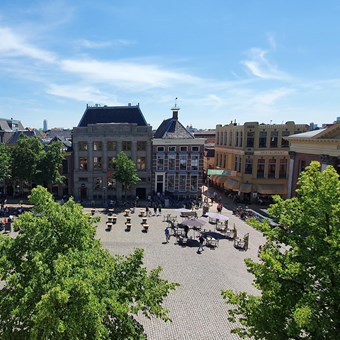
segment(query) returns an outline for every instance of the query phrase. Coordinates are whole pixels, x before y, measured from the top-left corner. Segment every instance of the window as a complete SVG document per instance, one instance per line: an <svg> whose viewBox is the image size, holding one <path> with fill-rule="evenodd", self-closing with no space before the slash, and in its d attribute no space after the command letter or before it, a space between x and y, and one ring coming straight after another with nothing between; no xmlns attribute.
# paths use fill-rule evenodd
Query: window
<svg viewBox="0 0 340 340"><path fill-rule="evenodd" d="M99 190L102 189L102 178L100 177L95 177L93 182L94 184L94 188L95 190Z"/></svg>
<svg viewBox="0 0 340 340"><path fill-rule="evenodd" d="M238 171L239 165L239 157L237 156L235 156L234 167L234 171Z"/></svg>
<svg viewBox="0 0 340 340"><path fill-rule="evenodd" d="M246 147L254 147L254 132L250 132L252 131L248 132L247 133L247 142Z"/></svg>
<svg viewBox="0 0 340 340"><path fill-rule="evenodd" d="M223 145L227 145L227 140L228 134L226 130L224 133L223 141Z"/></svg>
<svg viewBox="0 0 340 340"><path fill-rule="evenodd" d="M108 177L107 182L107 189L111 191L116 189L116 182L115 178L111 177Z"/></svg>
<svg viewBox="0 0 340 340"><path fill-rule="evenodd" d="M79 177L79 182L88 182L88 178L86 177Z"/></svg>
<svg viewBox="0 0 340 340"><path fill-rule="evenodd" d="M268 176L268 178L275 178L276 166L276 159L269 159Z"/></svg>
<svg viewBox="0 0 340 340"><path fill-rule="evenodd" d="M162 155L158 155L157 158L157 167L156 165L157 170L163 170L164 168L164 156Z"/></svg>
<svg viewBox="0 0 340 340"><path fill-rule="evenodd" d="M265 131L260 131L259 138L259 148L264 148L266 147L267 139L267 132Z"/></svg>
<svg viewBox="0 0 340 340"><path fill-rule="evenodd" d="M306 165L306 161L304 160L300 160L299 163L299 173L305 170Z"/></svg>
<svg viewBox="0 0 340 340"><path fill-rule="evenodd" d="M103 168L102 167L102 158L100 157L93 157L93 166L94 170L99 169Z"/></svg>
<svg viewBox="0 0 340 340"><path fill-rule="evenodd" d="M107 150L110 151L116 151L117 149L117 142L115 141L111 141L107 142Z"/></svg>
<svg viewBox="0 0 340 340"><path fill-rule="evenodd" d="M191 160L191 170L198 170L198 167L199 159L198 155L192 155Z"/></svg>
<svg viewBox="0 0 340 340"><path fill-rule="evenodd" d="M168 157L168 170L175 170L176 168L176 154L169 154Z"/></svg>
<svg viewBox="0 0 340 340"><path fill-rule="evenodd" d="M287 159L280 159L279 174L279 178L286 178L287 174Z"/></svg>
<svg viewBox="0 0 340 340"><path fill-rule="evenodd" d="M258 159L257 164L257 178L264 178L265 164L265 159Z"/></svg>
<svg viewBox="0 0 340 340"><path fill-rule="evenodd" d="M102 151L102 142L100 141L96 141L94 142L93 143L93 150L96 151Z"/></svg>
<svg viewBox="0 0 340 340"><path fill-rule="evenodd" d="M240 134L240 145L238 146L243 147L243 131L241 131Z"/></svg>
<svg viewBox="0 0 340 340"><path fill-rule="evenodd" d="M245 174L252 174L253 164L253 159L249 158L247 158L245 164Z"/></svg>
<svg viewBox="0 0 340 340"><path fill-rule="evenodd" d="M147 145L146 141L137 141L137 151L145 151L146 149L146 145Z"/></svg>
<svg viewBox="0 0 340 340"><path fill-rule="evenodd" d="M116 160L115 157L108 157L108 169L113 170L114 170L116 166L115 161Z"/></svg>
<svg viewBox="0 0 340 340"><path fill-rule="evenodd" d="M239 143L239 131L236 131L236 139L235 143L236 141L235 146L238 147Z"/></svg>
<svg viewBox="0 0 340 340"><path fill-rule="evenodd" d="M88 164L87 157L80 157L79 160L79 170L83 171L87 171L88 170L88 166L87 166Z"/></svg>
<svg viewBox="0 0 340 340"><path fill-rule="evenodd" d="M158 146L157 149L158 152L164 152L164 147L162 146Z"/></svg>
<svg viewBox="0 0 340 340"><path fill-rule="evenodd" d="M289 141L283 137L286 137L290 135L289 131L282 131L281 147L288 148L289 146Z"/></svg>
<svg viewBox="0 0 340 340"><path fill-rule="evenodd" d="M271 132L270 143L270 147L275 148L278 146L278 133L277 131L273 131Z"/></svg>
<svg viewBox="0 0 340 340"><path fill-rule="evenodd" d="M123 141L122 144L122 151L131 151L131 141Z"/></svg>
<svg viewBox="0 0 340 340"><path fill-rule="evenodd" d="M186 170L187 168L187 159L186 155L181 155L179 161L180 163L179 164L180 170Z"/></svg>
<svg viewBox="0 0 340 340"><path fill-rule="evenodd" d="M185 146L181 146L180 148L180 152L187 152L188 148Z"/></svg>
<svg viewBox="0 0 340 340"><path fill-rule="evenodd" d="M168 182L167 180L168 191L172 192L175 191L175 175L171 174L169 175L168 176Z"/></svg>
<svg viewBox="0 0 340 340"><path fill-rule="evenodd" d="M232 146L233 135L231 130L230 132L229 135L229 146Z"/></svg>
<svg viewBox="0 0 340 340"><path fill-rule="evenodd" d="M190 181L190 190L194 192L198 190L198 179L197 175L192 175Z"/></svg>
<svg viewBox="0 0 340 340"><path fill-rule="evenodd" d="M180 175L179 178L179 191L182 192L186 191L186 175Z"/></svg>
<svg viewBox="0 0 340 340"><path fill-rule="evenodd" d="M78 150L81 151L87 151L88 147L88 146L87 142L79 142L78 145Z"/></svg>
<svg viewBox="0 0 340 340"><path fill-rule="evenodd" d="M176 147L174 146L169 146L168 149L169 152L176 152Z"/></svg>
<svg viewBox="0 0 340 340"><path fill-rule="evenodd" d="M199 147L198 146L194 146L191 148L192 152L198 152L199 151Z"/></svg>
<svg viewBox="0 0 340 340"><path fill-rule="evenodd" d="M137 157L137 162L136 164L137 170L145 170L146 168L146 158L144 157Z"/></svg>

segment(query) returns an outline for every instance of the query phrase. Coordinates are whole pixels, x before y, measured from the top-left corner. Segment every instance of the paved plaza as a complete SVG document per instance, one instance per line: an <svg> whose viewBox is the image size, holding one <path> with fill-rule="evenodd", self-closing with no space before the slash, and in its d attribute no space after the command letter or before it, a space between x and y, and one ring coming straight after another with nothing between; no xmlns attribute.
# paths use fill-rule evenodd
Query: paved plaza
<svg viewBox="0 0 340 340"><path fill-rule="evenodd" d="M238 231L238 236L242 237L245 233L249 233L249 247L247 251L237 250L233 245L233 241L226 239L221 233L218 247L214 249L206 248L201 254L197 254L198 244L198 231L190 230L188 236L193 238L186 246L178 245L175 237L171 236L169 244L165 242L164 230L168 224L163 217L168 214L177 215L177 221L181 222L180 212L173 209L162 209L161 216L153 216L148 218L149 229L148 233L143 233L142 219L139 215L139 207L131 216L131 231L126 231L124 212L118 214L117 221L113 226L111 231L107 231L106 225L107 217L106 211L97 208L96 213L101 219L97 226L97 236L102 242L105 248L113 254L127 255L137 248L143 248L145 252L144 264L149 270L160 265L163 269L162 278L181 284L176 290L171 292L163 305L170 310L171 323L155 319L148 320L142 316L138 319L143 325L149 339L167 339L171 340L198 339L238 339L239 337L230 333L233 326L227 319L227 308L221 295L221 289L232 289L236 291L245 291L256 294L256 290L252 285L252 275L247 272L244 259L250 257L256 259L258 246L264 242L263 235L232 214L231 210L224 208L222 213L229 218L229 226L235 225ZM201 229L215 231L215 226L209 223L208 217L201 217L203 209L198 209L198 216L207 222ZM210 212L217 212L216 204L210 207Z"/></svg>
<svg viewBox="0 0 340 340"><path fill-rule="evenodd" d="M214 237L219 238L219 247L212 249L206 247L202 254L197 254L199 232L190 229L188 236L192 238L186 246L178 245L175 237L171 235L169 243L165 242L164 230L168 224L163 217L169 214L177 216L177 221L181 222L180 212L175 209L162 209L161 215L148 217L149 229L147 233L143 233L142 219L139 215L139 207L137 207L135 213L131 214L131 231L126 231L124 212L117 214L117 222L108 232L106 223L108 218L107 209L96 208L95 215L101 217L96 227L97 237L111 254L129 255L135 248L144 248L144 264L149 270L159 266L163 267L162 277L170 281L179 283L181 285L165 299L164 307L170 310L169 315L172 321L167 323L155 318L151 320L139 315L138 320L142 323L149 339L175 340L208 339L239 339L239 337L230 333L233 326L227 319L227 308L221 295L221 289L231 289L235 291L246 291L257 295L256 289L252 285L252 275L247 272L244 259L249 257L257 260L258 245L265 243L261 233L252 228L226 208L229 205L225 202L222 215L229 217L229 226L232 227L235 223L239 238L249 232L249 249L244 251L234 248L233 241L226 238L217 231ZM215 226L209 223L208 217L202 217L202 208L197 210L198 218L207 222L202 228L215 234ZM209 212L217 212L217 204L210 206ZM89 212L91 208L84 208L85 212ZM10 232L13 236L17 233Z"/></svg>

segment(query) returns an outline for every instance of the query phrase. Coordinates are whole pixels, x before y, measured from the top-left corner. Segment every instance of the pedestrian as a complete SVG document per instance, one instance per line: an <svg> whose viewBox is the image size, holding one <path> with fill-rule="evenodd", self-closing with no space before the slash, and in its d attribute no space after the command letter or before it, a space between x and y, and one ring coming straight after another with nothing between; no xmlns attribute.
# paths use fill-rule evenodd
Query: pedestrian
<svg viewBox="0 0 340 340"><path fill-rule="evenodd" d="M154 211L154 216L158 215L157 214L157 207L156 202L153 207Z"/></svg>
<svg viewBox="0 0 340 340"><path fill-rule="evenodd" d="M160 215L161 215L162 205L163 204L159 204L158 208L159 214Z"/></svg>
<svg viewBox="0 0 340 340"><path fill-rule="evenodd" d="M221 213L222 209L222 205L220 202L217 206L217 212L220 213Z"/></svg>
<svg viewBox="0 0 340 340"><path fill-rule="evenodd" d="M170 236L170 232L169 227L166 227L164 232L165 232L166 243L169 243Z"/></svg>
<svg viewBox="0 0 340 340"><path fill-rule="evenodd" d="M187 225L185 225L184 228L185 233L185 237L188 238L189 226Z"/></svg>
<svg viewBox="0 0 340 340"><path fill-rule="evenodd" d="M204 235L200 235L199 240L199 246L197 252L199 255L203 250L204 252L204 244L205 240L203 236Z"/></svg>
<svg viewBox="0 0 340 340"><path fill-rule="evenodd" d="M149 208L149 206L147 205L145 210L146 212L146 216L148 217L150 213Z"/></svg>

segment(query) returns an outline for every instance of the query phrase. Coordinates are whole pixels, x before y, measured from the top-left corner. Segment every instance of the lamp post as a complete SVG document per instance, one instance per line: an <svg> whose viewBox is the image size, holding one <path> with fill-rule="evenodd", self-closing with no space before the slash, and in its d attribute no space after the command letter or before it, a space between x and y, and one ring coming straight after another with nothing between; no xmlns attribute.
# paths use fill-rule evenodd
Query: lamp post
<svg viewBox="0 0 340 340"><path fill-rule="evenodd" d="M105 206L106 200L106 187L103 187L103 203Z"/></svg>

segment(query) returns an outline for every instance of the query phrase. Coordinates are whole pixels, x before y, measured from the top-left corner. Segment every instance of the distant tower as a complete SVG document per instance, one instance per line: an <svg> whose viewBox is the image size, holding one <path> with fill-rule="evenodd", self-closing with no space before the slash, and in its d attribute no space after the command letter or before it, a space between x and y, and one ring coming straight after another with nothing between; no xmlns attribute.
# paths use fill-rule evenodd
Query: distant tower
<svg viewBox="0 0 340 340"><path fill-rule="evenodd" d="M45 133L48 129L48 126L46 118L44 121L43 119L43 130Z"/></svg>

